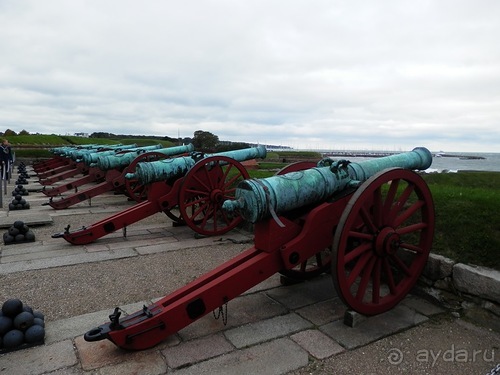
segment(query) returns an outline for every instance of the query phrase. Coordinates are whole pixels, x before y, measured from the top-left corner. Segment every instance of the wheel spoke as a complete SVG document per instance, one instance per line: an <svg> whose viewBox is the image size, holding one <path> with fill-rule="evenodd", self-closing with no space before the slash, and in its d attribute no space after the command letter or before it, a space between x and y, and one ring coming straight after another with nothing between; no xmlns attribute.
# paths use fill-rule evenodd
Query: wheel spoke
<svg viewBox="0 0 500 375"><path fill-rule="evenodd" d="M374 270L372 280L372 303L377 304L379 303L380 299L380 288L381 274L382 262L381 258L377 258L374 268Z"/></svg>
<svg viewBox="0 0 500 375"><path fill-rule="evenodd" d="M390 184L389 191L388 191L384 205L384 211L388 217L392 207L399 185L400 179L395 179L397 180L392 180ZM388 223L384 223L385 226Z"/></svg>
<svg viewBox="0 0 500 375"><path fill-rule="evenodd" d="M383 266L385 274L387 278L388 286L391 294L394 295L396 294L396 287L394 279L394 276L391 267L387 258L383 258Z"/></svg>
<svg viewBox="0 0 500 375"><path fill-rule="evenodd" d="M391 255L390 258L405 274L409 277L413 276L410 270L399 257L395 255Z"/></svg>
<svg viewBox="0 0 500 375"><path fill-rule="evenodd" d="M374 192L373 216L373 218L374 222L377 227L381 227L383 224L383 213L382 196L381 189L379 186Z"/></svg>
<svg viewBox="0 0 500 375"><path fill-rule="evenodd" d="M401 209L403 209L408 199L414 190L414 185L412 184L408 184L408 185L400 196L395 205L393 206L389 216L390 222L391 223L394 221Z"/></svg>
<svg viewBox="0 0 500 375"><path fill-rule="evenodd" d="M373 233L377 232L377 228L371 217L369 213L365 207L361 207L360 210L360 216L362 217L363 221L369 229L371 233Z"/></svg>
<svg viewBox="0 0 500 375"><path fill-rule="evenodd" d="M420 223L418 223L406 226L406 227L399 228L395 231L400 235L403 235L419 231L426 228L427 226L427 224L422 222Z"/></svg>
<svg viewBox="0 0 500 375"><path fill-rule="evenodd" d="M367 242L364 243L358 246L351 251L346 254L344 258L344 263L348 263L362 255L364 253L372 249L372 244Z"/></svg>
<svg viewBox="0 0 500 375"><path fill-rule="evenodd" d="M392 224L393 227L397 227L407 220L409 218L425 205L425 201L419 200L406 209L403 213L396 218Z"/></svg>
<svg viewBox="0 0 500 375"><path fill-rule="evenodd" d="M404 242L402 242L399 246L402 248L415 252L419 254L424 254L424 250L421 247Z"/></svg>
<svg viewBox="0 0 500 375"><path fill-rule="evenodd" d="M366 292L366 289L370 280L373 268L377 260L377 257L373 256L374 257L371 257L367 265L363 270L363 274L361 278L355 298L359 301L362 302Z"/></svg>
<svg viewBox="0 0 500 375"><path fill-rule="evenodd" d="M373 255L370 253L365 253L358 261L355 266L350 273L347 282L347 286L351 287L363 270L367 263Z"/></svg>

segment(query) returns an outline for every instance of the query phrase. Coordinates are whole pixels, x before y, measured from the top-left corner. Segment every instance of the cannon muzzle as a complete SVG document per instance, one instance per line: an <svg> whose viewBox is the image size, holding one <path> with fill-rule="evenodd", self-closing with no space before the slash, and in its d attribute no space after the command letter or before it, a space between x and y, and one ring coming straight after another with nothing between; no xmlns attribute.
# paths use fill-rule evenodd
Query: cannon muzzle
<svg viewBox="0 0 500 375"><path fill-rule="evenodd" d="M248 221L254 223L270 216L274 213L278 214L290 211L297 208L324 201L336 193L351 187L355 187L378 172L388 168L397 167L414 170L424 170L430 167L432 160L432 154L425 148L419 147L409 152L369 160L357 163L346 161L334 162L331 166L310 168L306 170L279 175L263 179L251 179L242 181L236 189L235 200L226 200L221 208L229 213L237 212Z"/></svg>

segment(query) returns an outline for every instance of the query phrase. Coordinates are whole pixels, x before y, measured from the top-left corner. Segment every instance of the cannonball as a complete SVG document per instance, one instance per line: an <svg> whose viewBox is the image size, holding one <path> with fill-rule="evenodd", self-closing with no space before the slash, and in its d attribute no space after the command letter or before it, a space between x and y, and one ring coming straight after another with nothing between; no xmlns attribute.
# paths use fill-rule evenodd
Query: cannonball
<svg viewBox="0 0 500 375"><path fill-rule="evenodd" d="M7 244L13 243L15 239L11 235L7 233L7 236L4 236L4 243Z"/></svg>
<svg viewBox="0 0 500 375"><path fill-rule="evenodd" d="M23 225L22 229L20 229L20 232L24 234L25 234L29 231L29 227L27 225Z"/></svg>
<svg viewBox="0 0 500 375"><path fill-rule="evenodd" d="M18 193L15 197L16 202L17 201L20 201L22 198L23 197L19 194Z"/></svg>
<svg viewBox="0 0 500 375"><path fill-rule="evenodd" d="M32 307L29 306L23 303L23 311L26 311L32 314L33 314L33 310Z"/></svg>
<svg viewBox="0 0 500 375"><path fill-rule="evenodd" d="M3 303L2 308L3 315L9 317L13 318L23 311L23 306L22 301L16 298L12 298L10 299L9 299Z"/></svg>
<svg viewBox="0 0 500 375"><path fill-rule="evenodd" d="M13 223L13 225L14 227L20 230L24 227L25 223L23 221L19 220L18 220Z"/></svg>
<svg viewBox="0 0 500 375"><path fill-rule="evenodd" d="M44 318L45 318L43 313L37 310L36 309L33 313L33 314L35 318L40 318L38 319L44 320Z"/></svg>
<svg viewBox="0 0 500 375"><path fill-rule="evenodd" d="M19 204L22 205L26 204L26 200L23 198L22 197L19 201Z"/></svg>
<svg viewBox="0 0 500 375"><path fill-rule="evenodd" d="M20 346L24 341L24 335L22 331L16 329L8 331L4 336L3 339L3 347L6 348L14 348Z"/></svg>
<svg viewBox="0 0 500 375"><path fill-rule="evenodd" d="M35 235L33 231L29 230L27 230L29 231L24 234L26 242L27 241L34 241L35 239Z"/></svg>
<svg viewBox="0 0 500 375"><path fill-rule="evenodd" d="M19 234L17 235L16 235L14 239L15 239L15 242L19 242L18 243L26 241L25 240L25 235L23 234Z"/></svg>
<svg viewBox="0 0 500 375"><path fill-rule="evenodd" d="M17 184L17 189L22 189L23 187L23 185L19 184L18 186Z"/></svg>
<svg viewBox="0 0 500 375"><path fill-rule="evenodd" d="M16 208L16 206L12 203L10 203L9 206L9 210L15 210Z"/></svg>
<svg viewBox="0 0 500 375"><path fill-rule="evenodd" d="M34 317L32 313L25 311L23 311L14 318L14 327L19 330L24 331L30 327L34 324Z"/></svg>
<svg viewBox="0 0 500 375"><path fill-rule="evenodd" d="M33 325L26 330L25 335L25 339L26 343L34 343L42 341L44 339L45 333L44 327L39 325Z"/></svg>
<svg viewBox="0 0 500 375"><path fill-rule="evenodd" d="M9 317L5 316L1 316L0 319L0 337L4 335L7 332L12 329L13 325L13 320Z"/></svg>
<svg viewBox="0 0 500 375"><path fill-rule="evenodd" d="M39 318L34 318L34 325L38 325L44 327L45 327L45 323L44 320L43 320Z"/></svg>
<svg viewBox="0 0 500 375"><path fill-rule="evenodd" d="M24 209L29 209L30 207L30 205L27 201L23 206Z"/></svg>
<svg viewBox="0 0 500 375"><path fill-rule="evenodd" d="M19 229L14 227L15 226L11 226L8 231L10 235L14 237L18 235L20 233Z"/></svg>

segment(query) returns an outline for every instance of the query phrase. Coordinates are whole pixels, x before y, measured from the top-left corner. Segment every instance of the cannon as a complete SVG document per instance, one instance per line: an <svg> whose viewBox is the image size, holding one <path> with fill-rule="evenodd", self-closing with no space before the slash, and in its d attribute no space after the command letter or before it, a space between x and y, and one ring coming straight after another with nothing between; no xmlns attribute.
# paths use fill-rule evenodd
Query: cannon
<svg viewBox="0 0 500 375"><path fill-rule="evenodd" d="M47 204L56 209L63 209L91 198L112 190L128 194L132 198L138 195L143 199L144 195L143 188L133 180L124 178L126 174L134 171L137 163L148 161L153 161L171 156L183 154L193 151L193 144L171 147L149 152L144 152L140 150L111 156L99 157L97 163L101 171L105 171L104 181L81 191L55 201L52 196Z"/></svg>
<svg viewBox="0 0 500 375"><path fill-rule="evenodd" d="M163 212L177 224L186 224L196 232L203 235L218 235L229 231L237 226L242 220L240 216L226 215L221 209L223 202L234 196L234 192L237 184L249 177L248 172L240 162L256 158L264 158L266 154L265 146L256 147L208 155L193 153L188 156L149 162L139 162L135 169L135 173L130 173L125 176L130 181L135 181L147 191L147 200L142 200L136 196L138 203L133 206L89 226L70 232L68 226L64 232L54 234L53 237L58 238L62 237L72 244L79 245L90 243L104 236L159 212Z"/></svg>
<svg viewBox="0 0 500 375"><path fill-rule="evenodd" d="M41 162L33 163L33 169L39 177L45 178L44 174L50 175L59 173L66 169L72 169L72 161L71 157L72 153L79 151L97 151L108 150L119 147L128 147L121 145L87 145L85 146L70 146L52 149L50 150L54 155L54 157L48 160Z"/></svg>
<svg viewBox="0 0 500 375"><path fill-rule="evenodd" d="M59 195L68 190L75 189L75 194L78 190L78 187L101 180L105 177L107 171L94 166L96 161L101 158L113 155L122 155L128 153L133 153L134 158L144 153L156 150L160 151L159 149L163 147L159 144L157 145L142 147L136 147L123 150L124 149L84 153L76 156L81 158L76 160L76 168L47 178L43 181L39 182L45 186L41 192L50 197ZM46 186L75 176L78 174L84 174L83 177L73 180L65 184L55 187L51 189L47 189ZM171 152L169 149L165 149L167 153Z"/></svg>
<svg viewBox="0 0 500 375"><path fill-rule="evenodd" d="M338 293L349 308L365 315L375 315L391 309L404 298L417 280L427 260L433 239L434 225L434 207L429 187L415 169L427 169L432 163L432 154L426 148L417 148L410 152L358 163L351 163L347 161L323 162L317 167L300 170L302 166L293 166L276 176L265 179L242 181L236 190L235 198L222 204L229 213L237 211L248 220L254 221L254 246L183 287L130 315L122 317L118 306L109 317L109 322L88 331L83 338L88 341L108 339L121 348L136 350L150 348L210 312L221 308L234 298L276 273L302 280L310 278L329 270Z"/></svg>
<svg viewBox="0 0 500 375"><path fill-rule="evenodd" d="M40 184L45 186L54 184L59 181L62 181L80 174L87 174L89 170L89 164L83 162L83 157L91 158L91 155L108 155L123 153L145 148L139 148L135 145L128 145L119 147L84 150L75 150L66 154L66 158L71 159L67 165L38 174ZM150 149L152 150L160 148L159 144L154 146L150 146L146 150Z"/></svg>

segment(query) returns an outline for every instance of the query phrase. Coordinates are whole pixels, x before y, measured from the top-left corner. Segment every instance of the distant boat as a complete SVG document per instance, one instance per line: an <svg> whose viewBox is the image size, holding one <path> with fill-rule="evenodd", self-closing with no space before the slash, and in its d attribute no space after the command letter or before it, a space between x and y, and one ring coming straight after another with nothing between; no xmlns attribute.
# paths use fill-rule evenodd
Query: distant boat
<svg viewBox="0 0 500 375"><path fill-rule="evenodd" d="M434 157L443 157L445 154L445 152L441 151L437 152L434 154Z"/></svg>

